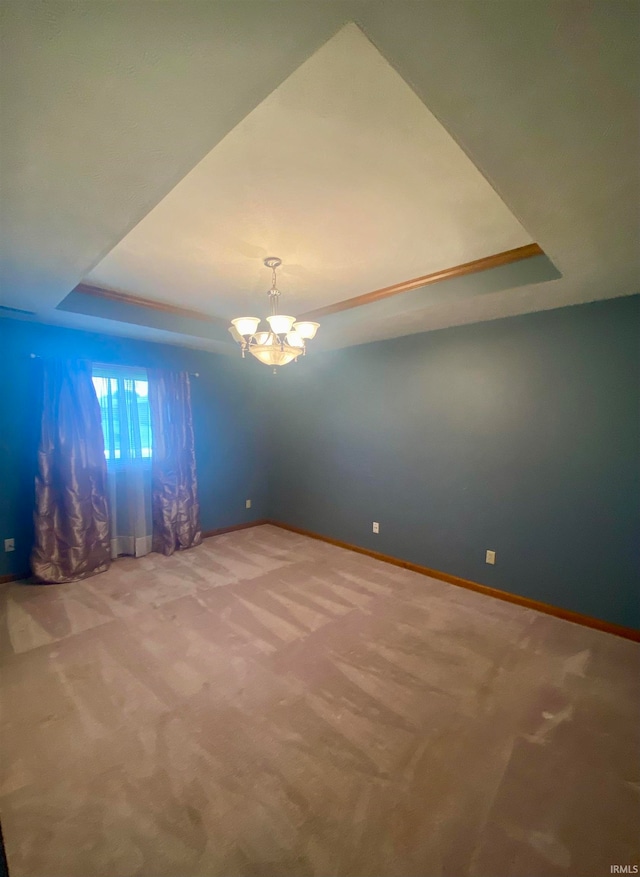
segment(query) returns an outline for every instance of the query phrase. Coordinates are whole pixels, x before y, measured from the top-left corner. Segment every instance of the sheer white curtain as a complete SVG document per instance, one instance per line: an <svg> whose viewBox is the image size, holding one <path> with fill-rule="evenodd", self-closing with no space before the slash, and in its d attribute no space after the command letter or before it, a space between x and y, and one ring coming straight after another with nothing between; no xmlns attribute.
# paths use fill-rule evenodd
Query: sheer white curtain
<svg viewBox="0 0 640 877"><path fill-rule="evenodd" d="M110 515L110 547L112 560L121 555L142 556L152 551L151 428L148 395L148 382L146 370L119 366L93 366L93 380L101 411L107 466L107 481Z"/></svg>
<svg viewBox="0 0 640 877"><path fill-rule="evenodd" d="M121 465L107 463L107 481L110 512L110 536L111 558L114 559L121 555L140 557L150 553L152 549L151 475L151 464L144 465L125 463Z"/></svg>

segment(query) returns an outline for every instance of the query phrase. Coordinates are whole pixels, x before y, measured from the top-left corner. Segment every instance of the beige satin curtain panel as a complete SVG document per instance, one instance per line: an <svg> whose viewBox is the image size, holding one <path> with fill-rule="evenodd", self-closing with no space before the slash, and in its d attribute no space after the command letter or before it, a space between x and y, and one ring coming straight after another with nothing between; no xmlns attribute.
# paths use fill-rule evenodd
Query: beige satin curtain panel
<svg viewBox="0 0 640 877"><path fill-rule="evenodd" d="M118 536L118 505L112 496L113 509L109 508L109 488L100 407L92 380L91 363L42 359L43 381L43 409L36 481L35 536L31 565L35 581L47 583L73 582L104 571L109 567L113 547L112 539ZM148 385L152 438L151 471L152 549L166 555L195 546L202 541L200 522L189 374L148 370ZM122 496L129 496L136 485L130 482Z"/></svg>
<svg viewBox="0 0 640 877"><path fill-rule="evenodd" d="M35 537L31 560L35 580L47 583L59 583L76 581L106 570L110 562L109 520L107 494L107 474L100 411L92 380L90 362L42 360L43 380L43 407L36 482Z"/></svg>
<svg viewBox="0 0 640 877"><path fill-rule="evenodd" d="M199 508L189 374L182 372L178 373L149 369L148 374L152 430L152 486L153 550L167 555L199 544L202 540Z"/></svg>

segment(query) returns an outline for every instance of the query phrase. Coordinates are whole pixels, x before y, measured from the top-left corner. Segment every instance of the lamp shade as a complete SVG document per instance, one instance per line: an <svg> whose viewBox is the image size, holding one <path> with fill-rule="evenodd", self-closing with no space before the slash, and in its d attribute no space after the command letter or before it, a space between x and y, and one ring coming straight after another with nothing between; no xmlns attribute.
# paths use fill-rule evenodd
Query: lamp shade
<svg viewBox="0 0 640 877"><path fill-rule="evenodd" d="M239 343L244 342L242 337L234 325L233 325L228 328L228 330L234 340Z"/></svg>
<svg viewBox="0 0 640 877"><path fill-rule="evenodd" d="M294 323L293 328L304 339L313 339L320 325L320 323L308 321L300 321Z"/></svg>
<svg viewBox="0 0 640 877"><path fill-rule="evenodd" d="M267 320L273 332L277 334L285 334L291 330L292 326L295 321L295 317L284 315L276 314L267 317Z"/></svg>
<svg viewBox="0 0 640 877"><path fill-rule="evenodd" d="M254 334L260 322L260 318L248 317L238 318L231 321L233 326L234 326L240 335L244 336L248 335L250 336Z"/></svg>
<svg viewBox="0 0 640 877"><path fill-rule="evenodd" d="M299 356L302 352L299 348L295 348L287 346L282 347L279 345L267 345L265 346L255 346L249 348L252 355L265 365L274 366L280 366L288 364Z"/></svg>
<svg viewBox="0 0 640 877"><path fill-rule="evenodd" d="M304 348L304 340L298 332L294 330L287 333L286 337L286 341L289 346L300 348Z"/></svg>

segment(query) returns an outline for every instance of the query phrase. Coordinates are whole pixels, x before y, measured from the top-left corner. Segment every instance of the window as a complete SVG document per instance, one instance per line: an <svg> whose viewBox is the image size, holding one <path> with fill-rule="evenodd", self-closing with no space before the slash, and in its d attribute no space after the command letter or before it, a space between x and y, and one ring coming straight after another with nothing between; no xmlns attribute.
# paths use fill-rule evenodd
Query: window
<svg viewBox="0 0 640 877"><path fill-rule="evenodd" d="M105 448L105 456L108 462L123 461L142 461L151 457L152 451L150 410L148 396L148 380L146 370L116 366L96 366L92 370L93 382L100 405Z"/></svg>

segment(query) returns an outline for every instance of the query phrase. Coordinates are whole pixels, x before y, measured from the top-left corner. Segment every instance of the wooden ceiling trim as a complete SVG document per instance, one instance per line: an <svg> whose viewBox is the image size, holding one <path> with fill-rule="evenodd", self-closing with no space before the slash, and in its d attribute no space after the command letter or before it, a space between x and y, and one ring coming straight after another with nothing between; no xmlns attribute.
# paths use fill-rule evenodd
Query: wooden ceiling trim
<svg viewBox="0 0 640 877"><path fill-rule="evenodd" d="M158 301L97 286L81 283L75 287L73 291L80 294L115 301L125 305L141 307L201 321L205 321L219 325L227 325L227 321L198 311L180 307L166 302Z"/></svg>
<svg viewBox="0 0 640 877"><path fill-rule="evenodd" d="M315 320L325 316L361 306L411 290L442 281L480 272L544 254L544 252L536 242L445 269L426 275L405 281L310 311L302 315L298 319L308 319Z"/></svg>

